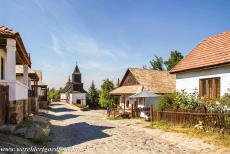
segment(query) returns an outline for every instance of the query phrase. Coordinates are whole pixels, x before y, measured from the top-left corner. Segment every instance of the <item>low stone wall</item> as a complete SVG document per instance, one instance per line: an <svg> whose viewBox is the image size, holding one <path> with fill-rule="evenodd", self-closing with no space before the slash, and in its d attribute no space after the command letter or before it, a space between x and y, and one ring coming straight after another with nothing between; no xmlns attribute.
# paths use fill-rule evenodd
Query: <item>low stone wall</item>
<svg viewBox="0 0 230 154"><path fill-rule="evenodd" d="M36 97L29 97L28 99L30 107L31 113L36 112L37 112L39 108L38 107L38 102Z"/></svg>
<svg viewBox="0 0 230 154"><path fill-rule="evenodd" d="M48 101L39 101L39 108L43 109L47 109L49 104L48 105Z"/></svg>
<svg viewBox="0 0 230 154"><path fill-rule="evenodd" d="M28 100L18 100L16 101L10 101L9 104L8 122L10 124L16 124L20 123L23 119L24 118L28 116Z"/></svg>

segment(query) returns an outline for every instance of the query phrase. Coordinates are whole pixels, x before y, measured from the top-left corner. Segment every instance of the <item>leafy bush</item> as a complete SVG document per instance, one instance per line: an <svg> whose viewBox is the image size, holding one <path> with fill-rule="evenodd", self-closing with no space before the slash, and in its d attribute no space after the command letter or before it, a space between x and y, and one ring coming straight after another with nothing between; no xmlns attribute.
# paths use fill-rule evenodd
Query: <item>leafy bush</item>
<svg viewBox="0 0 230 154"><path fill-rule="evenodd" d="M160 99L160 101L158 105L158 108L162 110L166 109L170 109L173 108L173 107L175 103L175 101L176 93L170 93L172 94L167 94L163 95Z"/></svg>
<svg viewBox="0 0 230 154"><path fill-rule="evenodd" d="M177 108L181 109L179 110L188 111L192 111L196 109L197 109L200 104L200 99L199 99L197 91L195 91L192 93L188 94L183 91L182 92L178 92L175 98L175 101Z"/></svg>
<svg viewBox="0 0 230 154"><path fill-rule="evenodd" d="M203 98L201 99L198 94L197 90L196 90L192 93L187 94L187 93L183 91L174 93L168 94L162 96L159 103L158 108L162 110L169 109L174 109L182 111L193 111L212 112L220 112L222 113L230 110L230 91L220 98L216 98L212 99L208 98Z"/></svg>
<svg viewBox="0 0 230 154"><path fill-rule="evenodd" d="M181 92L174 93L163 95L161 98L159 104L159 109L178 109L184 111L190 111L198 108L199 104L200 104L200 100L196 91L194 93L188 94L183 91Z"/></svg>

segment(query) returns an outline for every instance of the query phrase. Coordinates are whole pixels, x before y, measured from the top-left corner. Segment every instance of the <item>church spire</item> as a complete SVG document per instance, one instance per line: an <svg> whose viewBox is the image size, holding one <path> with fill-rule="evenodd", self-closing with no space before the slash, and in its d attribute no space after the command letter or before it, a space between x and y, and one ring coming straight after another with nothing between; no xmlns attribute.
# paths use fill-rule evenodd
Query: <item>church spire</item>
<svg viewBox="0 0 230 154"><path fill-rule="evenodd" d="M76 60L76 64L73 74L80 74L80 72L77 61Z"/></svg>

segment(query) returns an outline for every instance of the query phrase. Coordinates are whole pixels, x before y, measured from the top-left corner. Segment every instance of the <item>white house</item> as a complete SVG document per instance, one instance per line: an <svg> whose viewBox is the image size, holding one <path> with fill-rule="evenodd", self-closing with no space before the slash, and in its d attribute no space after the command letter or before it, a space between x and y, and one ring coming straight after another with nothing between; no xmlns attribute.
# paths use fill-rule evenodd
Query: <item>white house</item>
<svg viewBox="0 0 230 154"><path fill-rule="evenodd" d="M48 86L45 82L43 77L43 73L42 70L33 70L38 76L39 79L37 84L35 85L33 82L32 85L33 89L35 87L37 87L38 103L39 108L47 108L48 106L48 100L47 96L48 90Z"/></svg>
<svg viewBox="0 0 230 154"><path fill-rule="evenodd" d="M0 85L9 86L9 101L6 110L10 112L7 113L7 122L12 123L17 123L21 121L25 115L28 102L28 69L31 65L30 57L25 48L22 40L19 34L19 33L4 26L0 26ZM21 80L17 80L16 75L16 65L23 65L23 73L22 78Z"/></svg>
<svg viewBox="0 0 230 154"><path fill-rule="evenodd" d="M210 98L216 98L222 96L227 92L230 87L230 31L226 31L215 36L209 37L200 43L169 72L176 75L176 88L178 91L185 90L185 92L190 93L194 92L197 89L201 97Z"/></svg>
<svg viewBox="0 0 230 154"><path fill-rule="evenodd" d="M86 105L86 92L83 87L83 83L81 81L81 75L80 71L78 67L78 65L76 65L76 66L73 73L72 74L72 81L69 79L64 88L62 94L61 92L60 97L61 101L65 101L71 104L79 104Z"/></svg>
<svg viewBox="0 0 230 154"><path fill-rule="evenodd" d="M38 85L39 77L37 73L33 70L30 67L28 70L28 88L29 86L28 95L28 114L30 114L38 111L39 107L38 100L38 95L39 89ZM23 82L23 65L17 65L16 68L16 77L17 81Z"/></svg>

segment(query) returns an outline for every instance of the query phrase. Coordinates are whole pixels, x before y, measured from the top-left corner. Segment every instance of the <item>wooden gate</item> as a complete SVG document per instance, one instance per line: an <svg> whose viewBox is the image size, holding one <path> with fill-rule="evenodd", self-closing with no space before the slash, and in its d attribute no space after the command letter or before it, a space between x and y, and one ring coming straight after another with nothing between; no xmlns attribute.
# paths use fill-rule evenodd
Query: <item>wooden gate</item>
<svg viewBox="0 0 230 154"><path fill-rule="evenodd" d="M0 85L0 125L4 124L5 123L6 123L7 115L8 111L7 113L7 107L9 100L9 88L8 86L4 86Z"/></svg>

